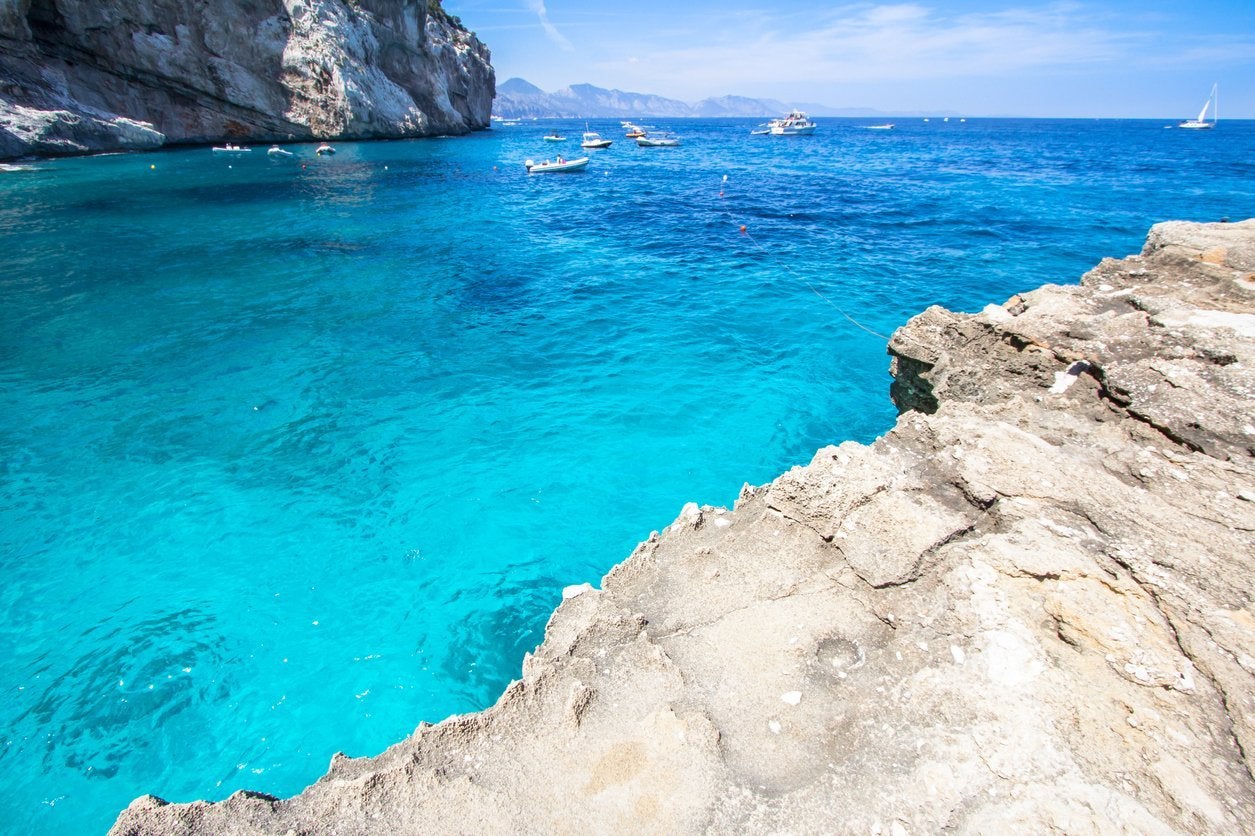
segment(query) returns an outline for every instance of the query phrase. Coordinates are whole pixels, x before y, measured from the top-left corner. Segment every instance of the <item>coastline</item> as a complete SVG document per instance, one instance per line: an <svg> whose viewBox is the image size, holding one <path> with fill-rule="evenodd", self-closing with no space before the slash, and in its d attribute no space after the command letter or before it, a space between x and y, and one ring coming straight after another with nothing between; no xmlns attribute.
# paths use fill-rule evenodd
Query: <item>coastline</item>
<svg viewBox="0 0 1255 836"><path fill-rule="evenodd" d="M0 16L0 74L8 80L0 97L0 161L204 144L408 138L461 134L487 128L496 84L488 48L438 5L397 0L314 0L304 3L253 6L229 0L162 6L130 2L102 6L68 0L47 8L24 0ZM238 39L231 29L254 32L253 38Z"/></svg>
<svg viewBox="0 0 1255 836"><path fill-rule="evenodd" d="M111 833L464 830L513 832L623 828L693 832L800 830L928 832L944 828L1251 832L1254 828L1255 690L1255 609L1249 595L1255 525L1255 431L1248 418L1255 371L1255 220L1236 224L1157 224L1141 256L1103 261L1076 286L1045 286L969 316L931 308L897 331L890 345L900 417L895 428L870 446L844 442L759 488L746 486L732 510L691 505L606 575L599 590L572 588L518 679L489 710L428 725L376 758L335 757L326 776L291 800L238 792L223 802L170 805L145 795L121 814Z"/></svg>

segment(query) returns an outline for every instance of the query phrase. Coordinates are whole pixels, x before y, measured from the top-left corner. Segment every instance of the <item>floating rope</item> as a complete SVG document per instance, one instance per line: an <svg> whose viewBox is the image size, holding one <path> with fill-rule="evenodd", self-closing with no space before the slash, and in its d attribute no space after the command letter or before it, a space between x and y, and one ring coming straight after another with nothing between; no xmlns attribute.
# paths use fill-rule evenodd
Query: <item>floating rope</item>
<svg viewBox="0 0 1255 836"><path fill-rule="evenodd" d="M808 280L793 270L786 264L780 261L772 251L762 245L748 230L746 225L740 224L739 229L740 233L746 237L760 250L774 262L777 267L792 276L856 327L888 343L890 338L864 325L858 321L821 292ZM731 220L736 221L725 207L722 212ZM721 184L719 195L724 198L724 192ZM725 184L728 178L726 174L722 176Z"/></svg>

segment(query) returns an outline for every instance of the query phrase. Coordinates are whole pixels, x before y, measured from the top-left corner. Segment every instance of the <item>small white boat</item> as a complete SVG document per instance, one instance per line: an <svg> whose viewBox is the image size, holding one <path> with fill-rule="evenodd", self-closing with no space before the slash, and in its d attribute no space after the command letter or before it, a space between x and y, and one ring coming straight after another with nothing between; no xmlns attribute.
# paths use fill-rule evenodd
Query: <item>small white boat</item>
<svg viewBox="0 0 1255 836"><path fill-rule="evenodd" d="M1217 98L1218 84L1213 84L1212 89L1197 118L1183 121L1176 127L1187 129L1209 129L1214 128L1218 119L1218 103ZM1211 123L1206 121L1207 112L1209 108L1213 111Z"/></svg>
<svg viewBox="0 0 1255 836"><path fill-rule="evenodd" d="M769 124L770 133L774 136L783 136L806 135L812 134L817 129L817 124L808 119L806 114L799 110L793 110L787 116L773 120Z"/></svg>
<svg viewBox="0 0 1255 836"><path fill-rule="evenodd" d="M336 152L334 148L326 143L322 143L316 150L316 155L334 155Z"/></svg>
<svg viewBox="0 0 1255 836"><path fill-rule="evenodd" d="M555 131L554 133L545 136L543 140L550 142L561 142L566 141L566 138Z"/></svg>
<svg viewBox="0 0 1255 836"><path fill-rule="evenodd" d="M278 145L273 145L268 149L267 154L271 156L284 156L289 157L294 156L293 153L282 148Z"/></svg>
<svg viewBox="0 0 1255 836"><path fill-rule="evenodd" d="M586 130L583 134L581 143L581 147L587 149L604 149L611 147L612 141L607 139L603 139L598 133Z"/></svg>
<svg viewBox="0 0 1255 836"><path fill-rule="evenodd" d="M238 145L233 145L228 142L221 147L213 147L212 151L216 153L244 153L251 152L251 148L245 147Z"/></svg>
<svg viewBox="0 0 1255 836"><path fill-rule="evenodd" d="M537 163L529 159L524 162L528 173L548 173L576 171L581 170L589 164L589 158L585 157L573 160L566 160L560 157L555 161L548 161Z"/></svg>
<svg viewBox="0 0 1255 836"><path fill-rule="evenodd" d="M669 132L658 132L652 135L637 136L636 141L639 147L674 147L680 145L680 139Z"/></svg>
<svg viewBox="0 0 1255 836"><path fill-rule="evenodd" d="M891 130L896 126L892 123L883 123L885 124L871 125L867 125L865 129L874 130Z"/></svg>

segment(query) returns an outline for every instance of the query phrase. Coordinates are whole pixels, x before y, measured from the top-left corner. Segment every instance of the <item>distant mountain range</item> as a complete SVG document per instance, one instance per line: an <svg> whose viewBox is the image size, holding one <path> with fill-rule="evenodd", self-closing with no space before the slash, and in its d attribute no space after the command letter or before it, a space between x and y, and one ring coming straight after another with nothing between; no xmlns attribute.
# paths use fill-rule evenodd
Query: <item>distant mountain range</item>
<svg viewBox="0 0 1255 836"><path fill-rule="evenodd" d="M869 108L837 108L818 104L732 96L706 98L694 104L651 94L601 88L588 84L576 84L548 93L521 78L511 78L497 86L493 114L505 118L559 117L568 118L704 117L765 117L782 115L795 107L815 116L849 116L854 117L891 115ZM939 113L922 115L952 115Z"/></svg>

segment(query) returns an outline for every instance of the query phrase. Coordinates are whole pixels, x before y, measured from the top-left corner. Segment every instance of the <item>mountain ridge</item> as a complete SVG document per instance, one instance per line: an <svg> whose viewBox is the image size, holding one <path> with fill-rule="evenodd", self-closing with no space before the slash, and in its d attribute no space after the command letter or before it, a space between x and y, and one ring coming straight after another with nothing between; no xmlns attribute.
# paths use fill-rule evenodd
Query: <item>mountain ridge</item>
<svg viewBox="0 0 1255 836"><path fill-rule="evenodd" d="M863 107L839 107L807 102L787 102L776 99L728 95L705 98L693 104L655 94L603 88L587 83L574 83L553 92L546 92L525 79L514 77L498 85L493 114L505 119L532 118L737 117L759 117L778 116L796 107L816 116L840 117L929 116L959 115L951 112L889 112Z"/></svg>

